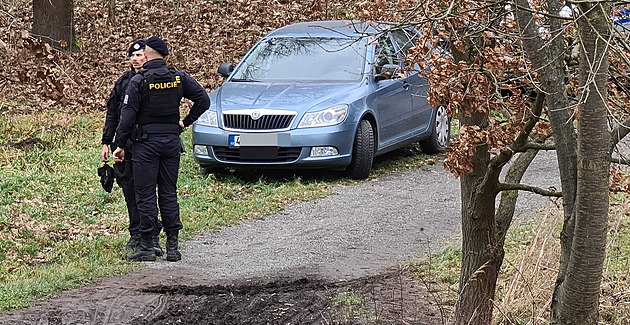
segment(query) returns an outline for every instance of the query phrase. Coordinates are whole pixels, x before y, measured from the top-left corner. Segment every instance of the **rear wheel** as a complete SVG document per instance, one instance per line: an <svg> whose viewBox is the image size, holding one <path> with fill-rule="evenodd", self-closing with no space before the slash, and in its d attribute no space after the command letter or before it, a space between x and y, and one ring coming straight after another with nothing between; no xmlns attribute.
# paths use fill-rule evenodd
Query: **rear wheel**
<svg viewBox="0 0 630 325"><path fill-rule="evenodd" d="M420 146L423 152L428 154L439 153L444 152L446 147L450 142L450 123L451 119L447 116L446 107L442 106L438 106L436 110L434 125L431 135L426 139L420 141Z"/></svg>
<svg viewBox="0 0 630 325"><path fill-rule="evenodd" d="M364 179L368 177L372 167L374 151L374 133L370 122L366 120L362 120L359 125L355 137L352 155L352 161L347 170L349 177L355 179Z"/></svg>

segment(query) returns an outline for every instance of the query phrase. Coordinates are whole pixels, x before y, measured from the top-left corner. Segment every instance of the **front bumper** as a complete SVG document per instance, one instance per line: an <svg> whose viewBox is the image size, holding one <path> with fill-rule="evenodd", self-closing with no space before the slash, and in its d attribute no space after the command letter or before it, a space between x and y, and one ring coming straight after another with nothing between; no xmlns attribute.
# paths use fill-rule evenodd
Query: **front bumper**
<svg viewBox="0 0 630 325"><path fill-rule="evenodd" d="M200 165L210 167L226 167L230 166L247 167L269 167L273 168L292 167L323 168L333 168L344 167L350 164L352 148L354 139L355 127L349 123L344 123L335 126L300 129L294 129L276 133L285 140L278 148L278 159L267 160L245 159L239 158L239 147L229 147L229 135L258 134L262 132L250 132L228 131L219 128L203 126L195 124L192 131L193 148L197 146L206 146L208 155L194 153L194 158ZM333 146L338 150L338 154L334 156L316 157L310 157L311 147Z"/></svg>

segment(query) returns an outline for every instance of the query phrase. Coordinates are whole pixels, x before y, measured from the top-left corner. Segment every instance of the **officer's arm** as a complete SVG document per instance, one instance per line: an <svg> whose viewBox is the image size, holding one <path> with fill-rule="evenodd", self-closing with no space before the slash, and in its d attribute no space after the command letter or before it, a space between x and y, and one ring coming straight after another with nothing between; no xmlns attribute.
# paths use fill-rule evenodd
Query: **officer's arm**
<svg viewBox="0 0 630 325"><path fill-rule="evenodd" d="M199 83L186 73L182 71L183 95L184 97L194 102L193 106L192 106L188 115L183 119L183 123L185 127L189 126L195 121L209 108L210 102L208 95L203 87Z"/></svg>
<svg viewBox="0 0 630 325"><path fill-rule="evenodd" d="M130 81L124 96L123 99L123 104L121 111L120 121L116 130L116 145L120 148L124 148L129 137L136 119L136 115L139 109L140 97L140 86L143 79L141 75L136 75Z"/></svg>
<svg viewBox="0 0 630 325"><path fill-rule="evenodd" d="M123 77L120 77L117 81L109 96L107 103L107 110L104 128L103 129L103 134L101 143L105 145L106 144L108 145L112 143L116 129L118 125L119 120L119 116L117 108L119 107L120 101L122 95L123 89L122 90Z"/></svg>

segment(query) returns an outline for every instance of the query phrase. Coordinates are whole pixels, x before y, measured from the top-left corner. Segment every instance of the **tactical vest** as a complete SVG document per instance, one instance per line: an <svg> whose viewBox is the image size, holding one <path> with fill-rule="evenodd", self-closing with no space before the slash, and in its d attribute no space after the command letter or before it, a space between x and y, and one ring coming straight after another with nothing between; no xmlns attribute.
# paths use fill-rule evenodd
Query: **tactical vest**
<svg viewBox="0 0 630 325"><path fill-rule="evenodd" d="M178 124L180 119L179 110L180 102L183 95L183 87L181 83L181 76L176 74L175 68L168 68L168 72L160 74L154 71L140 70L144 78L143 87L143 95L141 98L140 109L136 120L138 125L142 125L155 123Z"/></svg>

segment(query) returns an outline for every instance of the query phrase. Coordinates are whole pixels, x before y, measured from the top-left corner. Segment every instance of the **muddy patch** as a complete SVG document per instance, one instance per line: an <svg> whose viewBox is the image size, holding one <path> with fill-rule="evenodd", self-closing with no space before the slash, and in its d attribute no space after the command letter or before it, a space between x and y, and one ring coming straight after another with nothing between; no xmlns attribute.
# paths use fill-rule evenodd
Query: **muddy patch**
<svg viewBox="0 0 630 325"><path fill-rule="evenodd" d="M303 279L287 282L272 282L265 284L222 285L189 287L185 286L163 286L151 288L143 291L161 294L167 300L159 312L134 319L131 323L137 325L160 324L444 324L444 314L440 307L429 300L427 291L415 281L400 273L388 273L388 274L364 278L347 282L328 283L307 279Z"/></svg>
<svg viewBox="0 0 630 325"><path fill-rule="evenodd" d="M6 144L7 147L16 149L24 151L28 151L35 148L46 149L52 146L51 144L38 138L34 137L29 137L17 142L10 142Z"/></svg>
<svg viewBox="0 0 630 325"><path fill-rule="evenodd" d="M168 301L162 313L153 317L132 320L131 324L141 325L156 324L286 324L315 324L320 322L323 318L330 317L330 306L328 296L331 289L326 284L304 279L290 282L273 282L261 285L255 284L247 285L183 287L159 287L145 290L167 296Z"/></svg>

